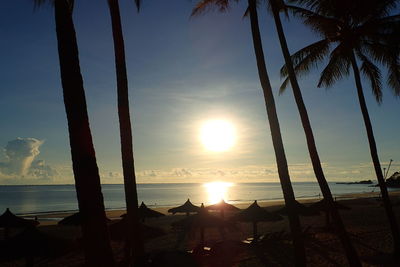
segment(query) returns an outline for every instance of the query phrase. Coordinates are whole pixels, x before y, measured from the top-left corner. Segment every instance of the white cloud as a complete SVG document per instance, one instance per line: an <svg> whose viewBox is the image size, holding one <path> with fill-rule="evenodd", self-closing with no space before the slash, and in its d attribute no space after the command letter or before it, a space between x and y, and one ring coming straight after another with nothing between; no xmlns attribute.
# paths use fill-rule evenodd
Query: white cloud
<svg viewBox="0 0 400 267"><path fill-rule="evenodd" d="M23 176L27 174L32 163L36 156L40 154L39 148L43 143L43 141L33 138L18 138L8 142L4 150L7 160L7 161L2 164L2 172L11 175L18 175Z"/></svg>
<svg viewBox="0 0 400 267"><path fill-rule="evenodd" d="M58 175L57 171L49 165L46 164L44 160L36 159L36 158L40 153L40 147L45 141L33 138L17 138L8 142L4 149L6 159L4 162L0 162L0 182L6 184L15 184L26 183L30 184L39 183L52 183L54 178Z"/></svg>

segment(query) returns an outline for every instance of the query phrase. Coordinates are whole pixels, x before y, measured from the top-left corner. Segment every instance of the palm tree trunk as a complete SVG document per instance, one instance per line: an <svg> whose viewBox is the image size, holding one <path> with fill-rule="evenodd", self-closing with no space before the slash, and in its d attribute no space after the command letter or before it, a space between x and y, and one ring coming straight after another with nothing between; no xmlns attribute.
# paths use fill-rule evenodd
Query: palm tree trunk
<svg viewBox="0 0 400 267"><path fill-rule="evenodd" d="M279 10L274 0L271 0L270 2L277 31L282 51L288 71L288 75L290 80L293 92L298 109L305 134L309 153L315 175L325 200L328 206L329 213L331 213L334 227L336 231L337 235L341 242L345 251L350 266L361 266L361 265L357 252L352 244L352 243L346 230L340 215L334 203L333 197L323 171L316 145L312 129L307 110L304 103L301 91L295 73L287 44L280 17Z"/></svg>
<svg viewBox="0 0 400 267"><path fill-rule="evenodd" d="M72 10L68 1L64 0L55 0L55 17L61 78L63 90L64 102L67 116L73 169L79 209L83 219L82 224L83 245L85 254L86 262L87 266L114 266L114 261L109 239L99 174L90 130L85 96L82 78L79 63L78 50L75 31L72 19Z"/></svg>
<svg viewBox="0 0 400 267"><path fill-rule="evenodd" d="M118 0L108 0L109 8L111 17L114 46L117 81L118 110L120 131L121 146L122 162L124 181L125 196L127 211L127 217L130 227L128 227L128 243L133 245L132 250L133 255L136 260L140 259L143 256L144 252L143 240L141 235L138 211L138 198L136 186L136 180L134 164L132 134L129 107L128 84L125 56L125 52L122 28Z"/></svg>
<svg viewBox="0 0 400 267"><path fill-rule="evenodd" d="M356 84L360 107L364 121L365 126L367 133L370 150L371 157L373 162L376 175L381 192L383 202L390 225L394 244L394 255L400 258L400 234L396 217L393 211L390 198L387 189L383 175L378 155L376 144L370 119L364 95L359 71L354 53L353 51L351 54L351 60Z"/></svg>
<svg viewBox="0 0 400 267"><path fill-rule="evenodd" d="M273 95L266 67L259 28L257 11L256 0L248 0L254 49L255 51L259 77L263 91L270 128L277 164L279 176L285 201L288 211L289 222L293 241L295 256L295 266L306 266L306 257L304 243L301 231L301 227L299 218L295 208L295 198L289 174L287 162L284 150L282 138Z"/></svg>

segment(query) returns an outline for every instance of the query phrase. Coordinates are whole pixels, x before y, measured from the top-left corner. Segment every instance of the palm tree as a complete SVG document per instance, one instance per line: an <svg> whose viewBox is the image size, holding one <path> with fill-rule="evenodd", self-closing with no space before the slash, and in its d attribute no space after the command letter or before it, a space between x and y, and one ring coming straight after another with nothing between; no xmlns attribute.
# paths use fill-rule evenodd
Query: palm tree
<svg viewBox="0 0 400 267"><path fill-rule="evenodd" d="M286 40L280 16L280 11L286 9L283 0L268 0L271 9L279 39L281 48L284 58L288 76L293 92L293 93L298 109L305 134L309 153L315 175L322 193L331 213L334 227L345 251L348 261L351 266L361 266L361 264L356 251L347 233L340 215L335 205L330 188L325 177L317 149L313 132L305 104L303 100L302 93L296 77Z"/></svg>
<svg viewBox="0 0 400 267"><path fill-rule="evenodd" d="M111 17L114 46L115 59L117 82L118 109L121 145L122 163L124 179L125 196L127 211L127 219L131 227L127 227L129 232L127 238L126 250L127 255L125 255L126 259L130 259L130 254L132 253L136 261L142 257L144 252L143 241L141 234L138 211L138 197L136 185L136 180L134 164L133 148L132 133L129 108L128 85L127 72L126 67L124 42L118 0L108 0L108 3ZM140 0L135 0L135 3L139 11Z"/></svg>
<svg viewBox="0 0 400 267"><path fill-rule="evenodd" d="M253 41L257 64L259 77L264 96L269 123L277 164L279 176L285 201L288 208L288 215L294 247L295 257L295 262L296 266L306 266L306 259L304 243L301 231L301 227L299 218L295 208L295 197L290 179L286 157L285 153L278 119L271 85L269 79L266 67L259 28L256 0L248 0L248 11L250 16ZM201 13L211 6L217 6L220 11L225 11L229 6L229 0L202 0L197 4L192 13L192 16Z"/></svg>
<svg viewBox="0 0 400 267"><path fill-rule="evenodd" d="M329 61L323 70L318 83L318 87L330 87L338 80L350 74L350 67L353 71L360 106L368 138L371 155L385 208L389 221L394 242L394 249L395 255L400 255L400 235L398 225L392 207L382 172L372 127L364 95L361 79L360 72L369 80L372 91L379 104L382 99L382 77L381 72L377 64L388 69L387 83L396 95L400 95L400 64L399 60L400 28L400 15L388 15L395 6L397 1L391 0L382 0L378 1L370 0L355 0L351 1L343 0L332 1L328 0L298 0L305 7L293 6L288 6L288 10L292 11L294 15L301 18L305 25L309 26L324 39L322 39L300 50L290 57L294 65L294 71L299 75L303 75L321 63L329 56ZM286 78L281 87L282 92L288 83L289 64L282 68L281 73Z"/></svg>
<svg viewBox="0 0 400 267"><path fill-rule="evenodd" d="M57 36L61 78L63 90L64 102L67 116L73 169L79 209L83 217L82 226L82 232L83 244L87 266L114 266L114 261L109 239L99 174L89 124L85 95L79 62L78 50L75 31L72 16L73 0L54 0L56 30ZM45 2L44 0L36 0L35 4L39 5Z"/></svg>

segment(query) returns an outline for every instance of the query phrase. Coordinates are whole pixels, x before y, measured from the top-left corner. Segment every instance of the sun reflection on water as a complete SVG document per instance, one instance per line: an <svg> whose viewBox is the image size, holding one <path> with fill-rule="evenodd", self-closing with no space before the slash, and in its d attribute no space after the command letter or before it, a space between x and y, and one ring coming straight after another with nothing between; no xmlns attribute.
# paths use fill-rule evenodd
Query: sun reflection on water
<svg viewBox="0 0 400 267"><path fill-rule="evenodd" d="M214 181L216 182L205 183L204 186L206 188L208 199L209 204L214 204L220 202L222 199L227 200L228 194L228 189L233 186L233 183L228 182Z"/></svg>

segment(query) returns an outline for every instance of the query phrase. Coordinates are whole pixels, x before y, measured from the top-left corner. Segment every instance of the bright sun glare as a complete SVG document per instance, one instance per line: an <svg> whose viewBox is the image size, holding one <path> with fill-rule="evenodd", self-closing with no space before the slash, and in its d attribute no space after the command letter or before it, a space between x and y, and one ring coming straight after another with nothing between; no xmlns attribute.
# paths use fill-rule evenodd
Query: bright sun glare
<svg viewBox="0 0 400 267"><path fill-rule="evenodd" d="M231 148L235 144L236 138L236 134L234 126L229 122L225 120L209 120L202 125L200 134L200 138L202 143L206 149L216 152L220 152L225 151Z"/></svg>
<svg viewBox="0 0 400 267"><path fill-rule="evenodd" d="M229 186L230 187L234 185L233 184L228 182L221 182L215 181L217 182L212 182L204 184L206 188L208 197L208 201L212 204L219 203L222 199L226 200Z"/></svg>

